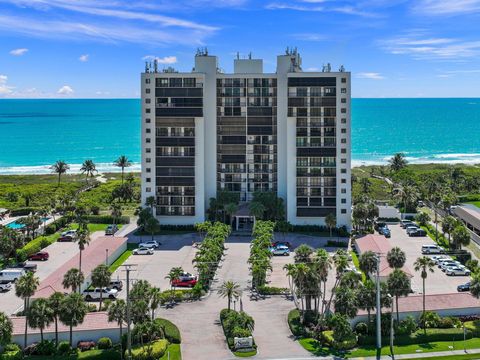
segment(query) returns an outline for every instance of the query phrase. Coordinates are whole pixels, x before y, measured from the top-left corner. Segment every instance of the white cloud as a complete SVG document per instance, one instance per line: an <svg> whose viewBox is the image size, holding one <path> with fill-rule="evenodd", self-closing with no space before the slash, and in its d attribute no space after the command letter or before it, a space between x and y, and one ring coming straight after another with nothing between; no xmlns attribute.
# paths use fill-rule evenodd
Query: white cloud
<svg viewBox="0 0 480 360"><path fill-rule="evenodd" d="M385 50L393 54L400 54L409 55L418 60L458 60L475 57L480 54L480 41L477 40L473 41L451 38L443 38L427 37L420 32L413 32L410 34L382 41L379 43Z"/></svg>
<svg viewBox="0 0 480 360"><path fill-rule="evenodd" d="M84 54L79 57L79 61L83 62L87 62L89 60L89 56L88 54Z"/></svg>
<svg viewBox="0 0 480 360"><path fill-rule="evenodd" d="M368 79L377 80L381 80L385 79L385 77L379 73L375 72L359 72L361 73L357 73L356 76L358 78Z"/></svg>
<svg viewBox="0 0 480 360"><path fill-rule="evenodd" d="M8 77L5 75L0 74L0 96L5 96L10 95L13 91L13 87L9 86L8 87L7 81L8 83Z"/></svg>
<svg viewBox="0 0 480 360"><path fill-rule="evenodd" d="M271 10L290 10L308 12L333 12L364 17L379 17L381 16L377 13L367 11L365 4L360 4L353 2L354 6L348 1L315 0L295 0L297 1L281 2L272 2L266 5L265 8Z"/></svg>
<svg viewBox="0 0 480 360"><path fill-rule="evenodd" d="M64 95L70 95L74 93L74 90L68 85L63 85L57 92L57 94Z"/></svg>
<svg viewBox="0 0 480 360"><path fill-rule="evenodd" d="M468 14L480 11L480 0L419 0L413 9L417 13L425 14L430 15L451 15Z"/></svg>
<svg viewBox="0 0 480 360"><path fill-rule="evenodd" d="M28 49L26 48L17 48L19 49L14 49L9 52L10 55L17 56L21 56L27 53L28 51Z"/></svg>
<svg viewBox="0 0 480 360"><path fill-rule="evenodd" d="M153 55L147 55L142 58L142 60L150 61L157 60L159 64L173 64L177 63L177 57L175 56L166 56L162 58L157 57Z"/></svg>
<svg viewBox="0 0 480 360"><path fill-rule="evenodd" d="M312 41L314 42L323 41L327 38L325 35L316 33L299 33L297 34L293 34L292 37L298 40L305 41Z"/></svg>

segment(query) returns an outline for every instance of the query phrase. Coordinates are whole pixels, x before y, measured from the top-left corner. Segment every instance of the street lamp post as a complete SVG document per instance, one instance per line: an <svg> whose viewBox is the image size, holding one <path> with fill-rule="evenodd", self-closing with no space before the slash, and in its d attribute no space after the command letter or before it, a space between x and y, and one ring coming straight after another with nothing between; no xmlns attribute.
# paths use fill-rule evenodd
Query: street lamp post
<svg viewBox="0 0 480 360"><path fill-rule="evenodd" d="M108 248L106 248L106 252L105 265L108 266L108 252L109 252Z"/></svg>

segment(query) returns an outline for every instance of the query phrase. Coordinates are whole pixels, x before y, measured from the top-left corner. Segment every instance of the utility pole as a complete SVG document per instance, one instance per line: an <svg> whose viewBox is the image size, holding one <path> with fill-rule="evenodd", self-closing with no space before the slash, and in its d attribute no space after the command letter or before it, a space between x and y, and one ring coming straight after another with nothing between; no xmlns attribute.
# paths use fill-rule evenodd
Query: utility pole
<svg viewBox="0 0 480 360"><path fill-rule="evenodd" d="M392 303L391 309L390 324L390 348L391 356L392 360L395 360L394 349L394 306L395 302L393 298L393 296L389 295L391 299Z"/></svg>
<svg viewBox="0 0 480 360"><path fill-rule="evenodd" d="M381 346L382 348L381 341L381 299L380 274L380 254L377 254L377 258L376 281L376 325L377 347L377 357L379 357L381 353Z"/></svg>
<svg viewBox="0 0 480 360"><path fill-rule="evenodd" d="M130 292L130 271L132 271L131 267L137 265L135 264L124 264L126 265L121 265L125 268L126 276L126 307L127 329L127 347L128 351L127 360L131 360L132 358L131 339L131 315Z"/></svg>

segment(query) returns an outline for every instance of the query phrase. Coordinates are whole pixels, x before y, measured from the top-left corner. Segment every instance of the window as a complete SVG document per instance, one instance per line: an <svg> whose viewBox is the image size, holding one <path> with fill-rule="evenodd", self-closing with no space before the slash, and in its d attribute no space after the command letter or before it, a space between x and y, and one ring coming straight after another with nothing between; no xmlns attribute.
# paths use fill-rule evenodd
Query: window
<svg viewBox="0 0 480 360"><path fill-rule="evenodd" d="M346 112L346 108L342 108L341 111L341 113L345 114Z"/></svg>
<svg viewBox="0 0 480 360"><path fill-rule="evenodd" d="M342 144L346 144L346 142L347 142L345 138L342 138L341 141Z"/></svg>
<svg viewBox="0 0 480 360"><path fill-rule="evenodd" d="M151 99L150 98L146 98L145 101L146 104L150 104L151 103Z"/></svg>
<svg viewBox="0 0 480 360"><path fill-rule="evenodd" d="M342 134L346 134L346 128L342 128L341 131Z"/></svg>
<svg viewBox="0 0 480 360"><path fill-rule="evenodd" d="M184 87L196 87L196 79L194 78L184 78Z"/></svg>
<svg viewBox="0 0 480 360"><path fill-rule="evenodd" d="M146 163L151 163L151 158L146 158Z"/></svg>
<svg viewBox="0 0 480 360"><path fill-rule="evenodd" d="M343 184L346 184L346 179L341 179L341 183Z"/></svg>
<svg viewBox="0 0 480 360"><path fill-rule="evenodd" d="M346 214L346 209L341 209L341 214Z"/></svg>
<svg viewBox="0 0 480 360"><path fill-rule="evenodd" d="M146 172L148 173L151 173L151 168L146 168Z"/></svg>
<svg viewBox="0 0 480 360"><path fill-rule="evenodd" d="M151 178L147 177L146 180L147 183L150 183L151 182Z"/></svg>
<svg viewBox="0 0 480 360"><path fill-rule="evenodd" d="M340 102L345 104L346 102L346 98L342 98L341 100L342 101Z"/></svg>
<svg viewBox="0 0 480 360"><path fill-rule="evenodd" d="M344 188L342 188L341 191L342 194L346 194L346 189Z"/></svg>
<svg viewBox="0 0 480 360"><path fill-rule="evenodd" d="M342 154L346 154L346 149L342 148L341 151Z"/></svg>
<svg viewBox="0 0 480 360"><path fill-rule="evenodd" d="M150 79L148 78L146 78L145 81L146 84L150 84Z"/></svg>
<svg viewBox="0 0 480 360"><path fill-rule="evenodd" d="M341 94L346 94L347 93L347 89L345 88L341 88Z"/></svg>
<svg viewBox="0 0 480 360"><path fill-rule="evenodd" d="M156 87L168 87L169 85L169 79L167 78L157 78L156 81Z"/></svg>
<svg viewBox="0 0 480 360"><path fill-rule="evenodd" d="M346 118L342 118L341 121L342 124L346 124Z"/></svg>
<svg viewBox="0 0 480 360"><path fill-rule="evenodd" d="M346 174L346 169L342 168L341 171L342 174Z"/></svg>
<svg viewBox="0 0 480 360"><path fill-rule="evenodd" d="M150 138L146 138L146 143L150 143L151 141L151 139Z"/></svg>
<svg viewBox="0 0 480 360"><path fill-rule="evenodd" d="M151 188L149 187L147 187L146 190L146 192L151 192Z"/></svg>
<svg viewBox="0 0 480 360"><path fill-rule="evenodd" d="M346 199L344 198L342 198L341 201L342 204L346 204Z"/></svg>
<svg viewBox="0 0 480 360"><path fill-rule="evenodd" d="M146 153L151 153L151 148L146 148Z"/></svg>
<svg viewBox="0 0 480 360"><path fill-rule="evenodd" d="M150 94L150 88L146 88L146 92L145 90L146 94Z"/></svg>
<svg viewBox="0 0 480 360"><path fill-rule="evenodd" d="M151 113L151 109L150 108L146 108L146 112L147 114Z"/></svg>
<svg viewBox="0 0 480 360"><path fill-rule="evenodd" d="M146 133L151 133L151 129L149 128L147 128L146 131Z"/></svg>
<svg viewBox="0 0 480 360"><path fill-rule="evenodd" d="M343 164L346 164L346 159L341 159L341 163Z"/></svg>
<svg viewBox="0 0 480 360"><path fill-rule="evenodd" d="M150 118L146 118L146 123L151 123L151 119Z"/></svg>
<svg viewBox="0 0 480 360"><path fill-rule="evenodd" d="M182 78L171 78L169 79L170 81L170 87L182 87Z"/></svg>
<svg viewBox="0 0 480 360"><path fill-rule="evenodd" d="M341 79L341 83L346 83L347 81L348 80L344 77L342 78Z"/></svg>

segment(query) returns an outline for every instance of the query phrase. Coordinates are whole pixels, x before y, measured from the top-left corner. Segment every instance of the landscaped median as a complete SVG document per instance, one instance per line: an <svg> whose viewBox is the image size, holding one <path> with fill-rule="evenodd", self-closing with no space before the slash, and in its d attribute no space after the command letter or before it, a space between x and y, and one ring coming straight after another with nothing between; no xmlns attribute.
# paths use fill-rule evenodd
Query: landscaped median
<svg viewBox="0 0 480 360"><path fill-rule="evenodd" d="M229 309L223 309L220 313L220 319L227 342L229 348L235 356L242 357L248 357L256 355L257 351L257 348L253 338L252 333L254 326L254 319L243 311L237 311Z"/></svg>
<svg viewBox="0 0 480 360"><path fill-rule="evenodd" d="M427 330L427 335L424 334L424 330L417 327L416 320L412 318L403 319L395 329L394 354L411 354L480 348L480 320L467 321L462 324L457 318L441 318L432 313L428 316L435 320ZM366 324L355 326L355 331L351 333L351 341L347 339L339 343L335 338L336 328L318 333L313 328L302 325L299 310L295 309L288 314L288 323L292 334L296 336L300 344L308 351L317 356L340 356L345 358L364 357L376 356L376 339L374 335L374 321L369 328ZM381 351L381 355L390 355L389 339L389 314L383 314L382 319L382 342L383 346ZM310 318L314 315L310 313L310 316L306 316L306 322L312 323ZM465 342L464 337L463 326L465 326ZM354 336L356 341L352 343ZM368 331L369 336L364 331Z"/></svg>

